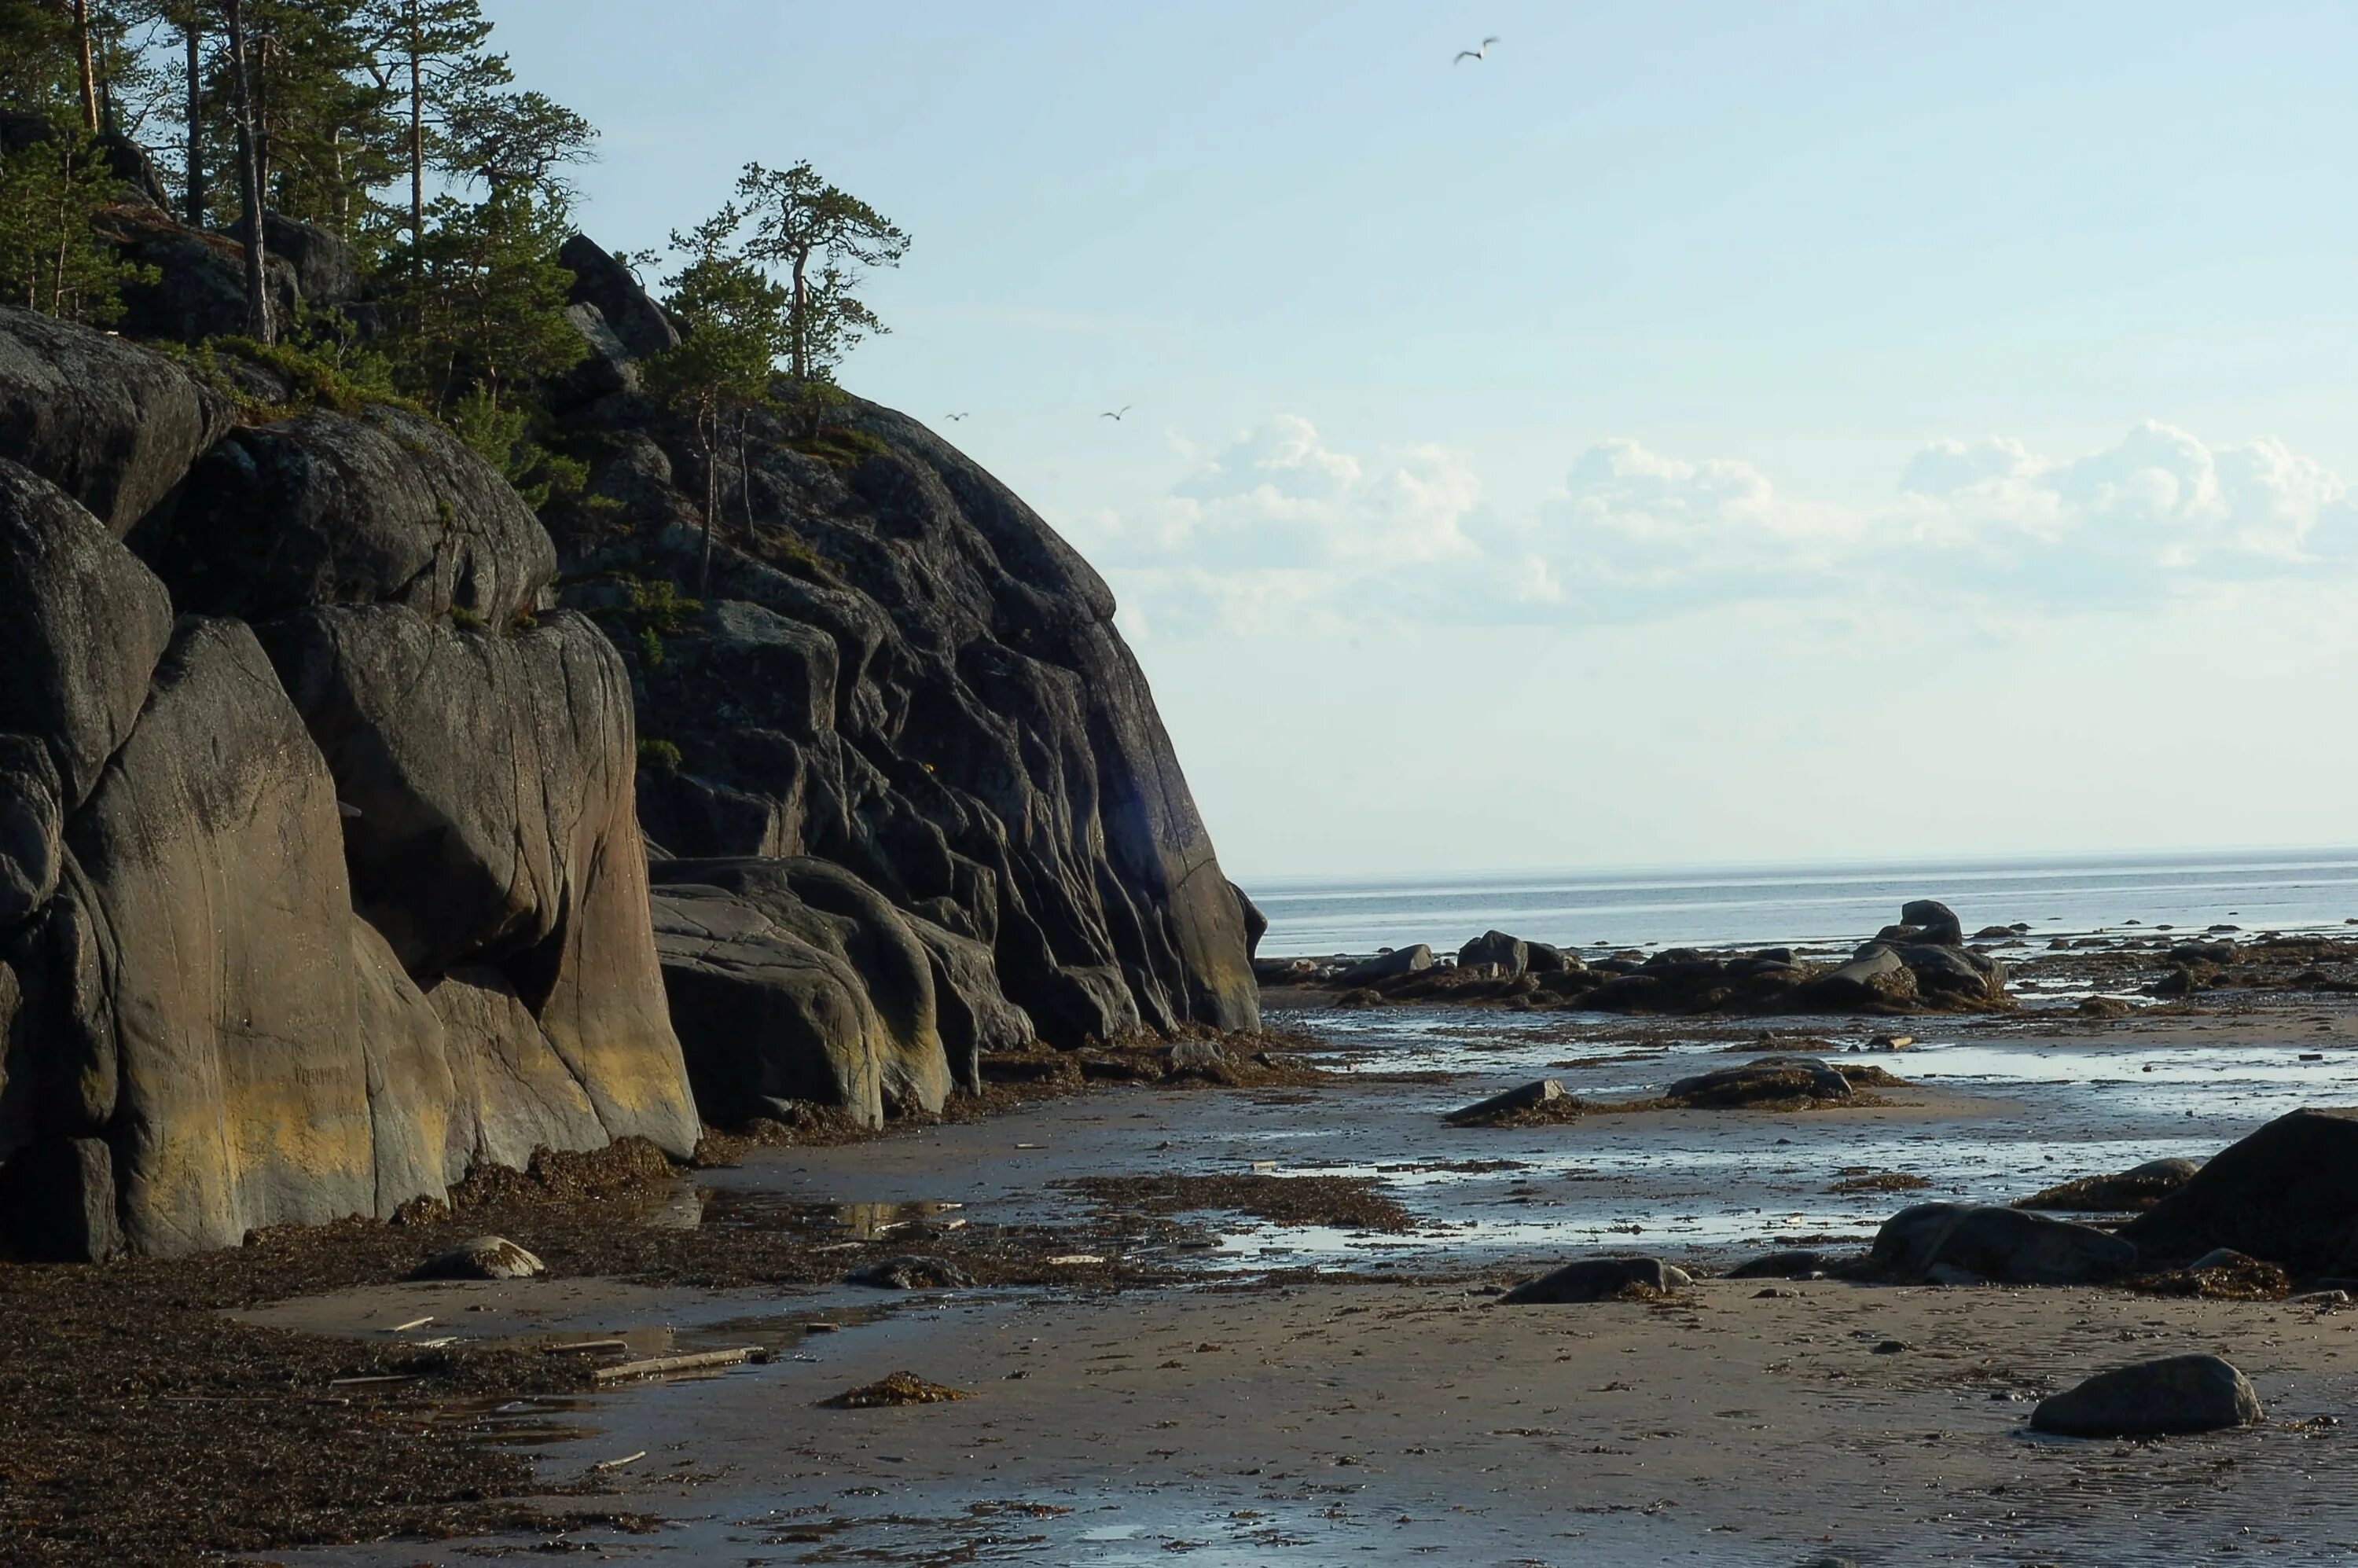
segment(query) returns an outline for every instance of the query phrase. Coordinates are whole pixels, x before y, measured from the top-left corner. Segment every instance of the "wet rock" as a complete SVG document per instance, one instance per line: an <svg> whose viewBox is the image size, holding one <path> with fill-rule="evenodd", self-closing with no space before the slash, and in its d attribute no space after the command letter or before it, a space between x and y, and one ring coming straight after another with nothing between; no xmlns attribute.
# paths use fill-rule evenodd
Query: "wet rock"
<svg viewBox="0 0 2358 1568"><path fill-rule="evenodd" d="M2125 1438L2201 1433L2257 1425L2265 1416L2251 1383L2233 1364L2214 1355L2188 1355L2139 1363L2096 1375L2071 1389L2039 1402L2029 1422L2035 1430L2061 1435L2099 1438Z"/></svg>
<svg viewBox="0 0 2358 1568"><path fill-rule="evenodd" d="M1481 1126L1507 1119L1519 1113L1565 1099L1567 1094L1560 1081L1550 1077L1511 1088L1447 1114L1444 1119L1453 1126Z"/></svg>
<svg viewBox="0 0 2358 1568"><path fill-rule="evenodd" d="M1915 977L1894 950L1879 944L1872 944L1857 957L1801 985L1793 995L1796 1007L1839 1011L1911 1004L1917 998Z"/></svg>
<svg viewBox="0 0 2358 1568"><path fill-rule="evenodd" d="M546 1273L546 1265L537 1256L513 1241L496 1235L475 1238L425 1260L411 1275L412 1279L497 1281L534 1278Z"/></svg>
<svg viewBox="0 0 2358 1568"><path fill-rule="evenodd" d="M1930 1278L1937 1269L1950 1271L1949 1281L1968 1279L2011 1284L2082 1284L2116 1280L2137 1267L2138 1248L2105 1231L2014 1208L1951 1203L1927 1203L1905 1208L1881 1226L1869 1254L1873 1266L1903 1280Z"/></svg>
<svg viewBox="0 0 2358 1568"><path fill-rule="evenodd" d="M973 1281L961 1268L947 1260L929 1255L903 1255L873 1262L846 1274L844 1283L880 1289L910 1290L957 1289L971 1287Z"/></svg>
<svg viewBox="0 0 2358 1568"><path fill-rule="evenodd" d="M166 581L179 611L256 620L304 607L396 602L433 618L453 612L498 630L534 607L557 570L553 545L529 507L484 460L438 422L395 409L373 406L358 416L318 410L273 425L238 428L213 447L190 471L177 506L134 529L128 543Z"/></svg>
<svg viewBox="0 0 2358 1568"><path fill-rule="evenodd" d="M229 402L163 356L108 334L11 307L0 306L0 458L17 462L66 492L118 538L174 492L197 459L229 429L235 413Z"/></svg>
<svg viewBox="0 0 2358 1568"><path fill-rule="evenodd" d="M1584 966L1579 957L1552 945L1536 941L1525 941L1526 972L1542 975L1564 974L1581 969Z"/></svg>
<svg viewBox="0 0 2358 1568"><path fill-rule="evenodd" d="M1783 1249L1749 1260L1730 1270L1726 1277L1732 1279L1803 1279L1833 1272L1846 1266L1849 1260L1838 1255L1810 1249Z"/></svg>
<svg viewBox="0 0 2358 1568"><path fill-rule="evenodd" d="M2019 934L2014 926L1994 925L1985 927L1974 933L1974 940L2007 941L2015 939Z"/></svg>
<svg viewBox="0 0 2358 1568"><path fill-rule="evenodd" d="M1652 1257L1609 1257L1582 1260L1513 1287L1498 1299L1503 1304L1569 1304L1662 1294L1693 1282L1685 1271Z"/></svg>
<svg viewBox="0 0 2358 1568"><path fill-rule="evenodd" d="M2358 1273L2358 1252L2351 1239L2358 1226L2358 1108L2302 1108L2277 1118L2212 1158L2180 1189L2123 1227L2121 1233L2154 1259L2191 1258L2222 1246L2274 1262L2299 1275Z"/></svg>
<svg viewBox="0 0 2358 1568"><path fill-rule="evenodd" d="M2177 945L2167 950L2170 963L2190 967L2201 965L2224 966L2235 962L2239 950L2234 943L2223 941L2209 943L2189 943Z"/></svg>
<svg viewBox="0 0 2358 1568"><path fill-rule="evenodd" d="M2130 1003L2115 997L2099 995L2083 998L2077 1003L2074 1011L2082 1016L2104 1019L2115 1019L2126 1016L2134 1010Z"/></svg>
<svg viewBox="0 0 2358 1568"><path fill-rule="evenodd" d="M1842 1072L1816 1057L1772 1055L1675 1080L1664 1091L1664 1098L1697 1108L1732 1108L1802 1100L1846 1100L1853 1096L1852 1085Z"/></svg>
<svg viewBox="0 0 2358 1568"><path fill-rule="evenodd" d="M1407 947L1388 950L1359 960L1344 970L1337 978L1338 983L1357 986L1426 971L1434 967L1434 956L1429 945L1417 944Z"/></svg>
<svg viewBox="0 0 2358 1568"><path fill-rule="evenodd" d="M2012 1206L2021 1209L2061 1210L2104 1212L2145 1210L2183 1187L2202 1167L2196 1162L2180 1157L2151 1161L2120 1173L2085 1177L2051 1186L2016 1201Z"/></svg>
<svg viewBox="0 0 2358 1568"><path fill-rule="evenodd" d="M1900 911L1900 925L1916 929L1918 941L1931 945L1957 946L1963 939L1961 921L1952 909L1938 901L1920 898L1905 903Z"/></svg>

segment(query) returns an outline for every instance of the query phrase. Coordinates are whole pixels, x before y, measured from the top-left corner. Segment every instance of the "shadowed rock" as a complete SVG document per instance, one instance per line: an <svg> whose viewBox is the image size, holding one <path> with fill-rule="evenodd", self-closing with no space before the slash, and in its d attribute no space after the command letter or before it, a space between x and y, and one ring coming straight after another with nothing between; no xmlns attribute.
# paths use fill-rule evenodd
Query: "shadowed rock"
<svg viewBox="0 0 2358 1568"><path fill-rule="evenodd" d="M1728 1271L1726 1277L1730 1279L1795 1279L1833 1272L1847 1266L1853 1260L1843 1256L1810 1249L1786 1249L1769 1253L1746 1261Z"/></svg>
<svg viewBox="0 0 2358 1568"><path fill-rule="evenodd" d="M2181 1188L2121 1228L2149 1258L2183 1260L2223 1246L2278 1264L2299 1275L2358 1273L2358 1250L2351 1240L2358 1223L2358 1108L2310 1108L2278 1117L2212 1158Z"/></svg>
<svg viewBox="0 0 2358 1568"><path fill-rule="evenodd" d="M1655 1258L1611 1257L1582 1260L1513 1287L1498 1298L1501 1304L1554 1304L1595 1303L1629 1296L1658 1295L1692 1282L1687 1273Z"/></svg>
<svg viewBox="0 0 2358 1568"><path fill-rule="evenodd" d="M1841 1101L1853 1098L1852 1085L1842 1072L1816 1057L1772 1055L1675 1080L1664 1092L1665 1098L1698 1108L1732 1108L1803 1099Z"/></svg>
<svg viewBox="0 0 2358 1568"><path fill-rule="evenodd" d="M925 1255L906 1255L873 1262L846 1274L844 1283L880 1289L904 1290L969 1288L973 1281L961 1268L944 1259Z"/></svg>
<svg viewBox="0 0 2358 1568"><path fill-rule="evenodd" d="M497 1236L478 1237L427 1260L410 1276L416 1280L513 1280L536 1277L546 1272L546 1266L538 1257L512 1240Z"/></svg>
<svg viewBox="0 0 2358 1568"><path fill-rule="evenodd" d="M2188 1355L2139 1363L2096 1375L2071 1389L2039 1402L2029 1422L2035 1430L2062 1435L2098 1438L2124 1438L2201 1433L2258 1425L2265 1415L2249 1380L2233 1364L2214 1355Z"/></svg>
<svg viewBox="0 0 2358 1568"><path fill-rule="evenodd" d="M375 406L356 416L316 410L276 424L237 429L212 448L191 470L177 506L134 530L128 542L168 586L179 611L256 620L305 607L397 602L430 617L456 611L498 629L534 606L556 573L554 546L524 500L445 426L406 412Z"/></svg>
<svg viewBox="0 0 2358 1568"><path fill-rule="evenodd" d="M1540 1080L1501 1092L1447 1114L1444 1119L1455 1126L1479 1126L1507 1119L1520 1113L1567 1098L1563 1084L1553 1078Z"/></svg>
<svg viewBox="0 0 2358 1568"><path fill-rule="evenodd" d="M176 489L197 459L230 428L234 411L228 401L161 355L128 342L12 307L0 306L0 458L14 460L60 488L119 538Z"/></svg>
<svg viewBox="0 0 2358 1568"><path fill-rule="evenodd" d="M1995 1283L2061 1285L2103 1282L2121 1278L2138 1266L2137 1247L2103 1230L2008 1207L1950 1203L1927 1203L1905 1208L1880 1227L1869 1255L1874 1267L1906 1280L1984 1281Z"/></svg>
<svg viewBox="0 0 2358 1568"><path fill-rule="evenodd" d="M2122 1173L2084 1177L2054 1185L2014 1202L2013 1206L2023 1209L2104 1212L2147 1209L2182 1188L2202 1168L2197 1162L2180 1158L2166 1158L2146 1162Z"/></svg>

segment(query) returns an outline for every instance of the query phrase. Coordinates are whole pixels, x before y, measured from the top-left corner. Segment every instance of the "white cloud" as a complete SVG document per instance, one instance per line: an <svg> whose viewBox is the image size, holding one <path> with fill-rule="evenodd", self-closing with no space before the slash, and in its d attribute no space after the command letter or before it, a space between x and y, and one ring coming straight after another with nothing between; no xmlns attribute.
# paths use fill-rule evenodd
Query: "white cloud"
<svg viewBox="0 0 2358 1568"><path fill-rule="evenodd" d="M2343 568L2358 557L2358 513L2338 474L2270 439L2215 449L2186 431L2147 421L2104 450L2058 460L2009 438L1936 442L1914 455L1887 502L1837 507L1784 495L1759 469L1739 460L1665 456L1626 438L1595 443L1570 463L1562 491L1510 514L1485 506L1480 481L1460 456L1433 446L1368 459L1331 446L1308 419L1285 415L1206 458L1144 515L1098 518L1092 548L1132 605L1132 624L1170 631L1217 624L1239 633L1270 624L1367 623L1371 616L1417 621L1638 621L1739 602L1837 603L1877 599L1998 611L2054 613L2134 607L2236 582Z"/></svg>

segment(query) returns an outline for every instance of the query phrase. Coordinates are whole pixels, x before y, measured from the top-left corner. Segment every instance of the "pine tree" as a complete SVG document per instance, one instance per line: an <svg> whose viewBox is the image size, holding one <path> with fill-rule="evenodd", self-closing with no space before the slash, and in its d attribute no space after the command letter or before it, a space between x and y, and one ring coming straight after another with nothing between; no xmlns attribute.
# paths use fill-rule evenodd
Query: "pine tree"
<svg viewBox="0 0 2358 1568"><path fill-rule="evenodd" d="M508 405L521 388L570 368L587 353L584 342L563 315L573 276L555 257L570 227L548 205L519 188L495 189L481 202L470 205L444 197L428 213L434 219L386 301L396 369L406 390L443 413L471 393L480 393L491 410Z"/></svg>
<svg viewBox="0 0 2358 1568"><path fill-rule="evenodd" d="M373 29L370 71L379 87L398 96L406 114L404 154L409 178L408 231L413 245L424 236L426 214L425 178L435 150L455 107L476 96L506 85L514 79L503 57L484 53L492 26L481 16L480 0L368 0L367 15Z"/></svg>
<svg viewBox="0 0 2358 1568"><path fill-rule="evenodd" d="M153 277L152 270L127 264L92 233L92 217L122 194L98 141L81 127L78 116L61 106L54 113L48 139L36 141L14 153L0 150L0 297L40 313L98 326L109 325L122 315L120 290L124 283Z"/></svg>
<svg viewBox="0 0 2358 1568"><path fill-rule="evenodd" d="M910 245L910 237L864 201L823 180L806 160L784 170L772 171L756 163L746 164L736 188L754 232L745 251L749 259L786 269L791 286L791 368L795 380L806 384L828 381L842 354L865 337L888 330L854 294L863 267L897 265Z"/></svg>

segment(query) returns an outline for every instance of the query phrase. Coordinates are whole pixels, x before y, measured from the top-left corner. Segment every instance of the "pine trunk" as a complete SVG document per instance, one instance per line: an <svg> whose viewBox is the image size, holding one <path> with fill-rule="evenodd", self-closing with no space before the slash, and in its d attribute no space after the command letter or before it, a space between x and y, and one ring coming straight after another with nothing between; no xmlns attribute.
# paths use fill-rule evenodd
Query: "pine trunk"
<svg viewBox="0 0 2358 1568"><path fill-rule="evenodd" d="M242 0L225 0L225 16L230 49L231 79L241 200L240 237L243 249L249 328L255 340L266 343L276 341L269 308L260 191Z"/></svg>
<svg viewBox="0 0 2358 1568"><path fill-rule="evenodd" d="M73 0L72 12L74 36L78 59L79 87L84 128L93 135L101 129L92 36L90 28L88 0Z"/></svg>
<svg viewBox="0 0 2358 1568"><path fill-rule="evenodd" d="M201 28L196 6L190 4L184 27L187 81L186 219L190 227L200 229L205 226L206 206L205 173L200 141L202 113L201 69Z"/></svg>
<svg viewBox="0 0 2358 1568"><path fill-rule="evenodd" d="M424 158L421 38L416 0L409 0L407 14L410 26L407 58L409 97L408 154L410 168L410 232L414 251L422 241L423 221L423 166Z"/></svg>

